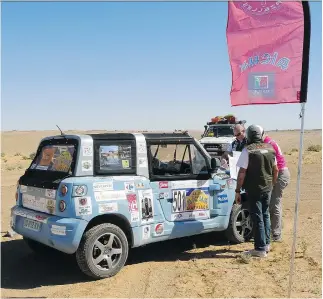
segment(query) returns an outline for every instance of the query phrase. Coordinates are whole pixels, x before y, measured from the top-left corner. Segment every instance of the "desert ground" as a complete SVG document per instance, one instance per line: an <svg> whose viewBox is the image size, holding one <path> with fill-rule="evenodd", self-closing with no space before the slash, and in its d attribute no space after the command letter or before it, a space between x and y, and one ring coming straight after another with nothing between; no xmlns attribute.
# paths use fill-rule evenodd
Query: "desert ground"
<svg viewBox="0 0 323 299"><path fill-rule="evenodd" d="M283 199L284 223L284 238L282 243L274 243L272 251L266 259L241 259L240 253L252 247L252 243L230 245L221 234L210 234L155 244L132 250L126 265L116 277L97 281L90 281L82 275L77 266L73 256L55 253L49 256L37 256L29 250L19 235L5 237L10 221L10 209L15 203L14 195L17 181L30 162L29 156L36 148L42 137L59 133L56 131L2 132L1 177L1 216L1 285L2 297L117 297L121 298L130 297L242 297L256 298L263 297L287 297L292 238L294 207L296 195L297 165L298 157L299 131L277 131L269 133L280 145L286 156L292 177L290 185L286 188ZM292 296L299 298L322 297L322 241L321 237L322 225L322 154L320 150L322 134L321 130L305 131L300 207L294 282ZM192 131L191 134L198 137L202 132Z"/></svg>

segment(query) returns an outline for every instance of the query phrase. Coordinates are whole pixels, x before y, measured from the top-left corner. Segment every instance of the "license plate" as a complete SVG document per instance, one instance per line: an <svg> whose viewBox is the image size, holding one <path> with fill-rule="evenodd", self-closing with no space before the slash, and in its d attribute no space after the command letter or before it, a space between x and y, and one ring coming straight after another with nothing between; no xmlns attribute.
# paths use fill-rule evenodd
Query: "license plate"
<svg viewBox="0 0 323 299"><path fill-rule="evenodd" d="M40 231L41 223L30 219L25 218L27 219L24 219L24 227L34 231Z"/></svg>

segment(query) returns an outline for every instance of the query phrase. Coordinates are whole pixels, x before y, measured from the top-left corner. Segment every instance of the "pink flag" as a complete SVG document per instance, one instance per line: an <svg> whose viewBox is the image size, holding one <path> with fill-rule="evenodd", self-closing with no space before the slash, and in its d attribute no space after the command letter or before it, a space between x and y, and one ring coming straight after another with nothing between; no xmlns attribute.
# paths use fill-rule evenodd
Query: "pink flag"
<svg viewBox="0 0 323 299"><path fill-rule="evenodd" d="M297 103L306 102L308 70L310 24L308 3L304 4L300 1L289 2L281 1L229 1L229 5L227 29L227 42L232 73L231 106L259 104Z"/></svg>

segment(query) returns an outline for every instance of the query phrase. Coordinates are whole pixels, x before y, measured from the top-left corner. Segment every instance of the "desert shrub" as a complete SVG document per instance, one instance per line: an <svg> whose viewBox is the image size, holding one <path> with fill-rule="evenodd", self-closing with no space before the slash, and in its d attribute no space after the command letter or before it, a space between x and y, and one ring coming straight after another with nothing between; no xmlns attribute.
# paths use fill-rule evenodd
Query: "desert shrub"
<svg viewBox="0 0 323 299"><path fill-rule="evenodd" d="M13 166L8 166L7 165L6 170L10 171L15 170L15 167Z"/></svg>
<svg viewBox="0 0 323 299"><path fill-rule="evenodd" d="M34 152L30 154L29 157L32 161L35 157L36 155L36 153L35 152Z"/></svg>
<svg viewBox="0 0 323 299"><path fill-rule="evenodd" d="M307 150L309 151L316 152L320 152L322 150L322 146L320 145L310 145Z"/></svg>
<svg viewBox="0 0 323 299"><path fill-rule="evenodd" d="M293 152L298 152L298 149L296 148L294 148L290 151Z"/></svg>
<svg viewBox="0 0 323 299"><path fill-rule="evenodd" d="M21 156L21 153L17 152L14 156Z"/></svg>
<svg viewBox="0 0 323 299"><path fill-rule="evenodd" d="M29 160L30 158L26 156L23 156L22 159L25 160Z"/></svg>
<svg viewBox="0 0 323 299"><path fill-rule="evenodd" d="M22 165L18 164L16 168L17 170L21 170L23 168Z"/></svg>
<svg viewBox="0 0 323 299"><path fill-rule="evenodd" d="M5 153L2 152L1 155L1 157L5 157Z"/></svg>
<svg viewBox="0 0 323 299"><path fill-rule="evenodd" d="M5 163L8 161L5 157L3 160L4 164Z"/></svg>

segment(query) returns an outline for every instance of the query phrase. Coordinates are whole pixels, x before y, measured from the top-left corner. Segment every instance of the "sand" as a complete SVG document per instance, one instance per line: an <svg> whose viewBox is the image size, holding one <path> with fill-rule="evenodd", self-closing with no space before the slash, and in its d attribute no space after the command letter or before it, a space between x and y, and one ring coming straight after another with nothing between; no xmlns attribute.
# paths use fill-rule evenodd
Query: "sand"
<svg viewBox="0 0 323 299"><path fill-rule="evenodd" d="M296 187L299 135L299 131L286 131L270 132L270 136L276 139L285 153L292 176L290 185L286 188L283 199L284 223L284 239L282 243L275 243L267 259L261 260L256 259L242 260L239 256L243 250L252 248L252 243L233 245L228 244L221 234L210 234L155 244L132 250L126 265L116 277L97 281L89 281L80 272L73 257L59 253L54 253L49 256L37 256L29 250L18 234L12 238L3 237L9 228L10 209L15 203L14 195L17 180L29 163L28 157L36 148L41 138L48 135L57 134L57 131L2 132L1 196L2 194L1 243L2 273L1 280L2 297L123 297L246 297L250 298L265 297L286 297L287 295ZM293 291L292 296L297 298L322 297L322 241L321 237L322 225L322 208L321 204L322 194L322 152L305 151L301 184L301 198L299 210L299 222ZM305 150L311 145L321 145L322 130L305 132ZM193 135L198 137L202 132L192 131Z"/></svg>

